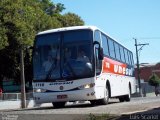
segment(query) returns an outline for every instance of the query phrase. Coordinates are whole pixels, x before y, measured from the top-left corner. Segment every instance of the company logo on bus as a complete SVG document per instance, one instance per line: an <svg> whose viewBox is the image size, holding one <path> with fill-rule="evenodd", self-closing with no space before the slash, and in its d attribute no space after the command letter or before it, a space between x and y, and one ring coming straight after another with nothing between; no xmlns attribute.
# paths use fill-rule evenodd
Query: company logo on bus
<svg viewBox="0 0 160 120"><path fill-rule="evenodd" d="M65 88L62 86L60 86L59 89L62 90Z"/></svg>
<svg viewBox="0 0 160 120"><path fill-rule="evenodd" d="M133 69L134 71L133 67L129 66L127 66L127 65L116 61L109 58L104 58L103 63L103 73L110 73L122 75L133 76Z"/></svg>

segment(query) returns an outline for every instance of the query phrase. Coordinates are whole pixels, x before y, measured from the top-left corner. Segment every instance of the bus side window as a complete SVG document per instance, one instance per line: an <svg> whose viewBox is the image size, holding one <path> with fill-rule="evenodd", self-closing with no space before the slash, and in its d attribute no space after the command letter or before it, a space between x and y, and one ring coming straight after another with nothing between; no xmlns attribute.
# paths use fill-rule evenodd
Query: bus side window
<svg viewBox="0 0 160 120"><path fill-rule="evenodd" d="M131 56L131 54L128 50L128 54L129 64L132 65Z"/></svg>
<svg viewBox="0 0 160 120"><path fill-rule="evenodd" d="M102 44L104 52L105 55L109 56L109 51L108 44L108 40L106 36L102 34Z"/></svg>
<svg viewBox="0 0 160 120"><path fill-rule="evenodd" d="M122 62L125 62L124 51L123 47L121 45L120 48L120 53Z"/></svg>
<svg viewBox="0 0 160 120"><path fill-rule="evenodd" d="M117 60L121 60L120 57L120 53L119 44L115 42L114 41L115 48L116 58Z"/></svg>
<svg viewBox="0 0 160 120"><path fill-rule="evenodd" d="M109 46L110 57L115 58L115 54L114 41L113 40L109 38L108 40Z"/></svg>
<svg viewBox="0 0 160 120"><path fill-rule="evenodd" d="M100 43L101 46L101 36L99 31L97 30L96 29L94 36L94 41L96 41Z"/></svg>
<svg viewBox="0 0 160 120"><path fill-rule="evenodd" d="M128 53L126 49L124 49L125 59L126 59L126 63L129 64L129 60Z"/></svg>
<svg viewBox="0 0 160 120"><path fill-rule="evenodd" d="M130 53L131 65L134 65L133 55L130 51Z"/></svg>
<svg viewBox="0 0 160 120"><path fill-rule="evenodd" d="M99 60L98 55L98 47L100 46L95 46L95 56L96 60L95 58L96 62L96 73L98 76L101 72L102 66L102 62L103 61ZM96 30L94 34L94 41L96 41L100 43L101 46L101 32L97 30Z"/></svg>

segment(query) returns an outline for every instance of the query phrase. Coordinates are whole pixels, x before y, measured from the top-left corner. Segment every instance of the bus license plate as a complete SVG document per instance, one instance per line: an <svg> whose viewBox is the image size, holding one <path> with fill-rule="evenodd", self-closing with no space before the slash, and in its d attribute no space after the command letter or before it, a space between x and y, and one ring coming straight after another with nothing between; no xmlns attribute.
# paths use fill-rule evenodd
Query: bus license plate
<svg viewBox="0 0 160 120"><path fill-rule="evenodd" d="M67 98L67 95L57 95L57 99L63 99Z"/></svg>

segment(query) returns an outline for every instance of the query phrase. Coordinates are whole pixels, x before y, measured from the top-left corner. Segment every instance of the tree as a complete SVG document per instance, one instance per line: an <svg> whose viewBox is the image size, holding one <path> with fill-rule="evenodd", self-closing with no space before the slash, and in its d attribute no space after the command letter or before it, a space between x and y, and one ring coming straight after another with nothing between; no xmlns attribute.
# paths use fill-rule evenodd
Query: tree
<svg viewBox="0 0 160 120"><path fill-rule="evenodd" d="M70 12L65 14L60 18L60 20L62 24L62 25L66 27L71 26L84 25L84 21L77 15L73 13L71 13Z"/></svg>
<svg viewBox="0 0 160 120"><path fill-rule="evenodd" d="M156 74L152 74L154 75L150 76L148 83L152 86L157 87L158 87L160 83L160 79Z"/></svg>
<svg viewBox="0 0 160 120"><path fill-rule="evenodd" d="M37 32L49 29L57 28L65 26L67 26L84 25L84 21L77 15L73 13L66 14L62 15L61 12L65 9L64 5L60 3L56 4L55 4L49 0L0 0L0 64L1 62L0 69L0 87L4 87L2 85L2 80L5 78L12 78L18 81L16 82L20 84L20 67L19 60L20 62L19 49L23 46L31 46L33 45L35 36ZM26 59L30 57L25 64L25 68L27 76L26 80L29 80L31 77L30 71L31 71L31 53L27 54L26 51L24 55ZM54 7L55 5L55 9L51 9L53 5Z"/></svg>

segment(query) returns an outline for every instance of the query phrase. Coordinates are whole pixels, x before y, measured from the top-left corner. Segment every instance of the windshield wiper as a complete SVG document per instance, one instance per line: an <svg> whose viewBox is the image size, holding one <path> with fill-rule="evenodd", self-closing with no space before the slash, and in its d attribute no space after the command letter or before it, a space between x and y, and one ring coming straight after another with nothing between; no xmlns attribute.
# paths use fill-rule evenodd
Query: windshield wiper
<svg viewBox="0 0 160 120"><path fill-rule="evenodd" d="M62 74L63 78L68 79L66 78L71 78L72 77L73 78L77 76L75 73L75 72L72 66L71 65L69 59L68 61L67 60L63 60L67 62L65 62L63 68L64 66Z"/></svg>
<svg viewBox="0 0 160 120"><path fill-rule="evenodd" d="M67 63L66 63L71 72L73 77L77 76L76 75L72 67L68 61Z"/></svg>
<svg viewBox="0 0 160 120"><path fill-rule="evenodd" d="M48 72L45 79L46 81L51 78L51 74L54 69L55 71L55 69L57 66L57 61L58 53L58 49L57 47L56 54L54 61L51 66L51 67Z"/></svg>

